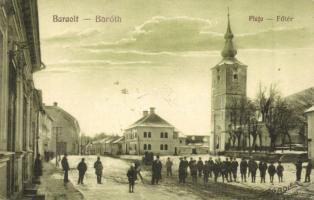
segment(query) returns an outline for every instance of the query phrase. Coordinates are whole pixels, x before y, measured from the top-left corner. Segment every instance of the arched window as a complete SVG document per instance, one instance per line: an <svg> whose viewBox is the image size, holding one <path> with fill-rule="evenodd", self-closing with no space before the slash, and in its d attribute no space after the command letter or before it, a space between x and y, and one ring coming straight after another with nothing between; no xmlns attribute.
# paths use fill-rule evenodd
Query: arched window
<svg viewBox="0 0 314 200"><path fill-rule="evenodd" d="M164 134L164 138L168 138L168 133L166 131Z"/></svg>
<svg viewBox="0 0 314 200"><path fill-rule="evenodd" d="M144 138L147 138L147 132L144 132Z"/></svg>
<svg viewBox="0 0 314 200"><path fill-rule="evenodd" d="M168 145L166 143L164 146L164 150L168 150Z"/></svg>
<svg viewBox="0 0 314 200"><path fill-rule="evenodd" d="M152 149L151 144L148 144L148 150L151 150Z"/></svg>
<svg viewBox="0 0 314 200"><path fill-rule="evenodd" d="M164 133L162 131L160 134L160 138L163 138L164 137Z"/></svg>
<svg viewBox="0 0 314 200"><path fill-rule="evenodd" d="M164 147L162 143L160 146L160 150L161 150L165 149L162 147Z"/></svg>
<svg viewBox="0 0 314 200"><path fill-rule="evenodd" d="M147 150L147 144L144 144L144 150Z"/></svg>

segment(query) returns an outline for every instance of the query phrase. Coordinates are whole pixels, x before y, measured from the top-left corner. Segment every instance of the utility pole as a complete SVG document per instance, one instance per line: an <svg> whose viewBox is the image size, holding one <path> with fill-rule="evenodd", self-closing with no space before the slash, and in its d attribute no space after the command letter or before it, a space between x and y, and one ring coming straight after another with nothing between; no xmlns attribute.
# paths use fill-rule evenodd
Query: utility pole
<svg viewBox="0 0 314 200"><path fill-rule="evenodd" d="M56 158L55 156L56 162L56 166L57 168L59 164L58 161L58 156L59 152L58 147L58 137L60 132L61 134L61 131L62 127L54 127L56 136Z"/></svg>

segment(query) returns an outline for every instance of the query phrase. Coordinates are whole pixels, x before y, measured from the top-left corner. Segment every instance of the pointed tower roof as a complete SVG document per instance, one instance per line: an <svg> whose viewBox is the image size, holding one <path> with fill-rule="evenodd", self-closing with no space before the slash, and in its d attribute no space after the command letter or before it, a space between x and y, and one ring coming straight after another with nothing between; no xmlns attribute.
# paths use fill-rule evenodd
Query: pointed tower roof
<svg viewBox="0 0 314 200"><path fill-rule="evenodd" d="M231 59L229 58L234 58L237 53L237 50L234 48L232 39L233 39L234 36L231 30L230 22L229 11L229 7L228 9L228 13L227 18L228 16L228 21L227 30L224 36L225 40L225 45L221 53L221 54L223 57L224 58Z"/></svg>

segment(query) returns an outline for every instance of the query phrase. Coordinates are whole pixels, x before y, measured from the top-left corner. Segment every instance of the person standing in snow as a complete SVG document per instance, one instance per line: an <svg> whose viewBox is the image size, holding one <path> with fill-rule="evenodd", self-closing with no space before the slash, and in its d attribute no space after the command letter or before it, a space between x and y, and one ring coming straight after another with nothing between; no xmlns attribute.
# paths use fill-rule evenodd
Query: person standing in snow
<svg viewBox="0 0 314 200"><path fill-rule="evenodd" d="M241 179L242 183L243 181L246 182L246 177L248 165L247 161L243 158L242 159L240 163L240 167Z"/></svg>
<svg viewBox="0 0 314 200"><path fill-rule="evenodd" d="M202 175L204 164L201 157L199 157L199 161L197 162L198 176L201 177Z"/></svg>
<svg viewBox="0 0 314 200"><path fill-rule="evenodd" d="M270 183L272 183L273 185L274 176L276 172L276 169L274 165L273 166L273 162L272 161L268 168L268 172L270 177Z"/></svg>
<svg viewBox="0 0 314 200"><path fill-rule="evenodd" d="M168 157L166 164L167 172L167 176L169 176L167 177L172 176L172 167L173 163L170 159L170 157Z"/></svg>
<svg viewBox="0 0 314 200"><path fill-rule="evenodd" d="M156 156L156 161L155 159L152 165L152 185L157 184L158 184L159 180L160 182L161 176L162 164L160 160L159 159L159 155Z"/></svg>
<svg viewBox="0 0 314 200"><path fill-rule="evenodd" d="M97 160L94 164L95 173L97 178L97 184L102 184L102 176L103 166L101 160L100 162L100 157L97 157Z"/></svg>
<svg viewBox="0 0 314 200"><path fill-rule="evenodd" d="M127 174L129 185L129 193L133 193L134 192L134 188L136 177L136 173L137 173L134 166L132 164L127 172Z"/></svg>
<svg viewBox="0 0 314 200"><path fill-rule="evenodd" d="M63 157L61 162L62 168L64 172L64 184L65 184L69 182L68 177L68 172L70 168L69 169L69 165L67 159L67 154L64 154L64 157ZM56 158L57 160L57 157Z"/></svg>
<svg viewBox="0 0 314 200"><path fill-rule="evenodd" d="M309 158L308 163L306 167L305 183L306 182L310 182L310 178L312 169L313 167L311 159L310 160Z"/></svg>
<svg viewBox="0 0 314 200"><path fill-rule="evenodd" d="M282 166L280 160L278 163L277 169L277 173L279 181L279 182L283 182L283 175L284 167Z"/></svg>
<svg viewBox="0 0 314 200"><path fill-rule="evenodd" d="M237 182L237 170L239 165L238 162L234 156L232 163L231 161L231 167L234 181Z"/></svg>
<svg viewBox="0 0 314 200"><path fill-rule="evenodd" d="M261 181L259 182L264 183L266 182L265 177L266 177L266 173L268 166L267 168L267 163L262 161L260 161L259 166L259 168L261 180Z"/></svg>
<svg viewBox="0 0 314 200"><path fill-rule="evenodd" d="M87 166L85 162L84 163L85 159L83 157L81 161L78 165L77 168L78 172L79 170L79 175L78 184L84 184L83 181L85 173L87 170Z"/></svg>
<svg viewBox="0 0 314 200"><path fill-rule="evenodd" d="M204 184L205 186L208 182L209 174L209 162L207 161L205 161L205 164L203 166L203 171L204 177L203 175Z"/></svg>

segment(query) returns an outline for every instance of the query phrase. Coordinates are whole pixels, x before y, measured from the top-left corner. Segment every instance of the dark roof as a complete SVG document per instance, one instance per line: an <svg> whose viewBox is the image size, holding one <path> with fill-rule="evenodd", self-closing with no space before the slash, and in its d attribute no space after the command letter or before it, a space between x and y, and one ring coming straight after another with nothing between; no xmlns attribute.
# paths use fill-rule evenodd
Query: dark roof
<svg viewBox="0 0 314 200"><path fill-rule="evenodd" d="M78 130L79 133L80 131L80 129L78 121L70 114L58 106L45 106L45 110L55 121L57 118L57 116L61 113L68 121L69 122L71 123L74 128Z"/></svg>
<svg viewBox="0 0 314 200"><path fill-rule="evenodd" d="M146 116L144 116L131 125L128 129L131 128L139 126L157 127L170 127L174 128L175 127L168 122L155 113L151 113Z"/></svg>

